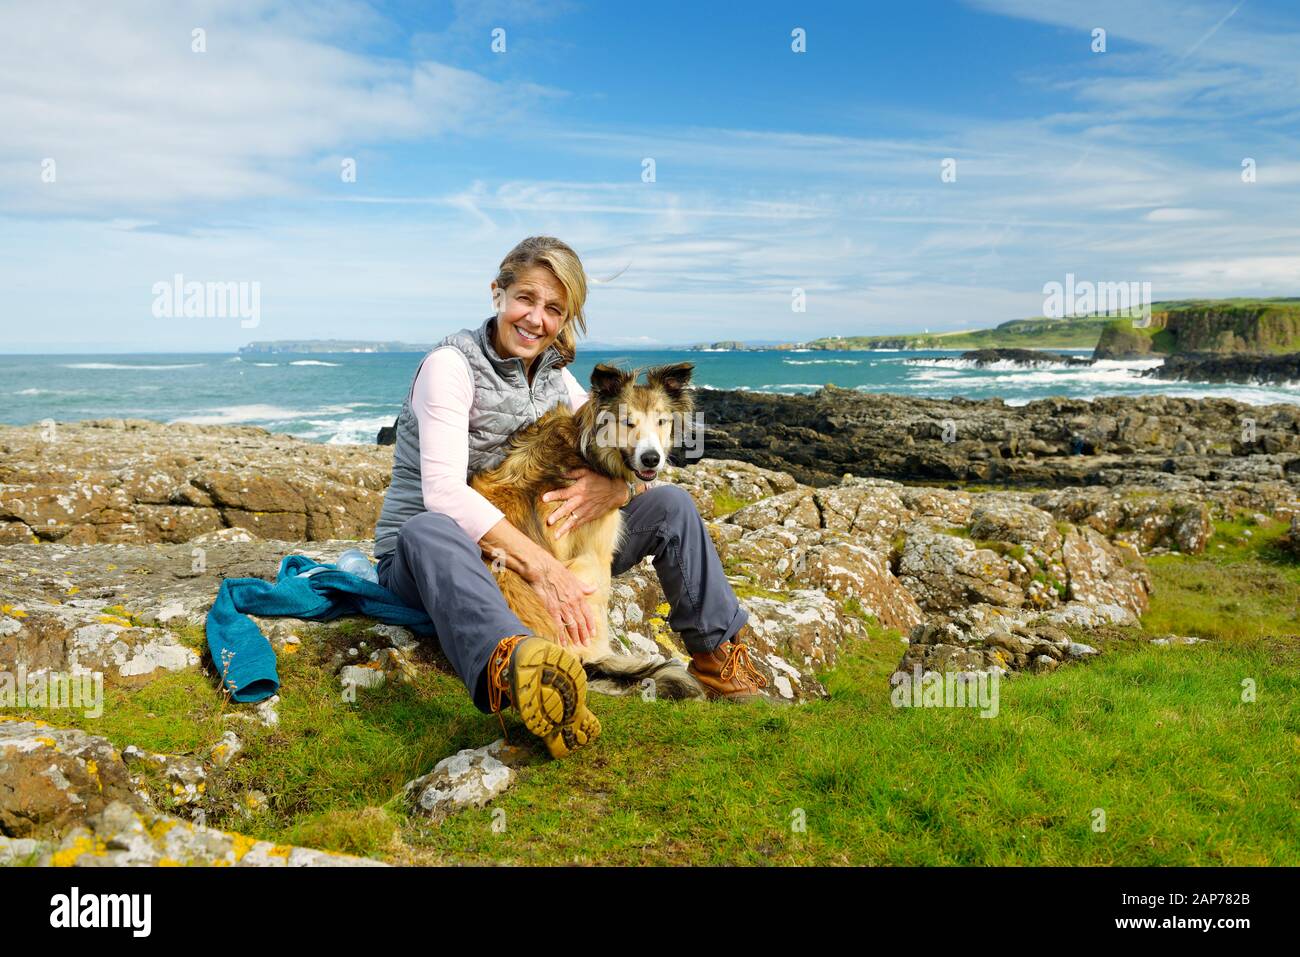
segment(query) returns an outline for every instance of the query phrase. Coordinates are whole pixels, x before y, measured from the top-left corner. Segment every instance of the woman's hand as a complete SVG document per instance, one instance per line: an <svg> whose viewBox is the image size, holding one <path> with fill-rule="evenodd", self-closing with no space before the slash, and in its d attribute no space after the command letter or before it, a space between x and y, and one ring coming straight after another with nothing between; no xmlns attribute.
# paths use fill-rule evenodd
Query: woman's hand
<svg viewBox="0 0 1300 957"><path fill-rule="evenodd" d="M561 645L589 644L596 633L595 617L585 596L595 591L597 587L583 581L558 560L552 558L543 564L540 572L529 583L542 600L552 618L561 628Z"/></svg>
<svg viewBox="0 0 1300 957"><path fill-rule="evenodd" d="M559 521L563 521L556 535L557 539L586 523L624 506L628 498L627 483L603 475L581 466L567 473L568 477L577 479L569 488L551 490L542 496L542 501L563 500L563 504L548 517L547 524L552 525Z"/></svg>

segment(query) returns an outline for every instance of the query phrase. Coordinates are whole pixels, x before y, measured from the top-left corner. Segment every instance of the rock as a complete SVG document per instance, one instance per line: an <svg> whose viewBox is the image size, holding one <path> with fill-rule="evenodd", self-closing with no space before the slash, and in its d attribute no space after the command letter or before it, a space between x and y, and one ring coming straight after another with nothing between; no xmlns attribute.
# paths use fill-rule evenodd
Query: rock
<svg viewBox="0 0 1300 957"><path fill-rule="evenodd" d="M774 525L783 526L790 522L799 527L814 529L821 526L820 516L814 500L813 490L808 488L799 488L778 494L737 510L728 517L728 523L752 530Z"/></svg>
<svg viewBox="0 0 1300 957"><path fill-rule="evenodd" d="M1190 636L1169 635L1150 639L1150 643L1159 646L1186 646L1196 644L1203 643L1208 639Z"/></svg>
<svg viewBox="0 0 1300 957"><path fill-rule="evenodd" d="M971 350L961 353L957 362L971 365L978 368L1034 368L1046 366L1088 366L1092 364L1092 359L1041 350L1003 347Z"/></svg>
<svg viewBox="0 0 1300 957"><path fill-rule="evenodd" d="M278 705L281 697L277 694L254 704L244 704L231 702L232 706L240 710L229 712L222 715L222 720L240 722L254 722L264 727L276 727L279 723Z"/></svg>
<svg viewBox="0 0 1300 957"><path fill-rule="evenodd" d="M378 861L258 840L236 833L211 829L150 809L141 809L120 801L114 801L67 833L57 848L46 853L38 862L43 866L98 867L144 866L216 866L261 867L339 866L386 866Z"/></svg>
<svg viewBox="0 0 1300 957"><path fill-rule="evenodd" d="M503 741L499 740L488 746L476 749L462 749L457 754L440 760L431 772L407 783L404 788L407 799L417 811L438 820L469 807L481 808L512 785L516 777L515 770L497 758Z"/></svg>
<svg viewBox="0 0 1300 957"><path fill-rule="evenodd" d="M1054 669L1059 664L1100 654L1100 649L1072 640L1065 627L1105 628L1130 621L1127 610L1116 606L1095 607L1081 602L1071 602L1045 613L1030 609L1012 609L986 604L975 604L944 615L936 616L912 629L905 652L895 672L910 672L918 666L924 671L997 671L1010 676L1023 671L1038 672Z"/></svg>
<svg viewBox="0 0 1300 957"><path fill-rule="evenodd" d="M1033 504L1056 518L1077 524L1085 524L1110 538L1131 543L1145 554L1157 548L1171 548L1187 554L1202 553L1213 529L1209 506L1185 493L1170 493L1143 487L1127 487L1122 490L1105 488L1069 489L1037 494L1032 499Z"/></svg>
<svg viewBox="0 0 1300 957"><path fill-rule="evenodd" d="M371 689L381 687L386 683L386 675L382 668L377 665L345 665L339 673L340 683L345 687L351 686L355 688Z"/></svg>
<svg viewBox="0 0 1300 957"><path fill-rule="evenodd" d="M0 867L9 866L17 866L26 862L34 863L53 846L49 842L26 838L11 838L0 836Z"/></svg>
<svg viewBox="0 0 1300 957"><path fill-rule="evenodd" d="M1290 405L1252 406L1230 400L1185 398L1160 395L1085 399L1048 398L1010 408L1000 400L924 399L828 386L809 395L781 396L748 391L706 390L696 395L696 406L709 423L708 458L736 460L787 473L804 485L821 488L839 485L845 473L933 484L960 481L1046 487L1095 485L1103 472L1130 474L1165 470L1217 482L1242 466L1235 459L1258 453L1262 458L1246 467L1262 479L1265 468L1293 483L1300 471L1300 408ZM964 523L964 516L944 516L949 523ZM920 511L900 493L907 507ZM1244 444L1242 434L1255 436ZM1242 429L1248 419L1253 431Z"/></svg>
<svg viewBox="0 0 1300 957"><path fill-rule="evenodd" d="M204 804L207 785L207 771L202 760L189 756L148 752L133 745L123 749L122 756L136 777L151 771L160 775L169 795L167 800L170 807L192 806L197 807ZM215 764L222 752L218 751L223 745L217 744L207 758ZM230 753L228 758L233 758L234 754Z"/></svg>
<svg viewBox="0 0 1300 957"><path fill-rule="evenodd" d="M223 767L229 764L243 749L243 742L235 732L228 730L223 733L220 742L212 747L209 752L209 762L216 767Z"/></svg>
<svg viewBox="0 0 1300 957"><path fill-rule="evenodd" d="M1192 354L1167 356L1161 366L1141 372L1143 376L1168 380L1221 383L1280 384L1300 382L1300 353L1269 354L1232 354L1228 355Z"/></svg>
<svg viewBox="0 0 1300 957"><path fill-rule="evenodd" d="M906 539L899 562L898 575L900 582L916 599L919 606L928 612L942 612L980 601L1018 609L1024 602L1024 592L1010 581L1011 572L1007 562L995 552L977 547L968 539L949 534L925 522L914 522L904 529Z"/></svg>
<svg viewBox="0 0 1300 957"><path fill-rule="evenodd" d="M1135 565L1130 568L1115 548L1098 532L1089 527L1070 531L1065 538L1062 548L1062 556L1069 578L1069 597L1074 601L1092 605L1115 605L1129 612L1130 623L1147 610L1151 583L1149 574L1143 566Z"/></svg>
<svg viewBox="0 0 1300 957"><path fill-rule="evenodd" d="M53 835L103 809L110 801L121 800L132 806L143 806L122 756L106 738L75 729L59 728L39 720L26 720L0 715L0 834L13 838L39 838Z"/></svg>
<svg viewBox="0 0 1300 957"><path fill-rule="evenodd" d="M314 443L246 426L220 427L112 419L57 424L58 456L51 456L40 426L0 426L0 446L6 450L0 480L0 541L14 543L37 539L68 544L186 542L201 538L206 545L238 526L259 537L310 540L371 537L391 471L392 448Z"/></svg>

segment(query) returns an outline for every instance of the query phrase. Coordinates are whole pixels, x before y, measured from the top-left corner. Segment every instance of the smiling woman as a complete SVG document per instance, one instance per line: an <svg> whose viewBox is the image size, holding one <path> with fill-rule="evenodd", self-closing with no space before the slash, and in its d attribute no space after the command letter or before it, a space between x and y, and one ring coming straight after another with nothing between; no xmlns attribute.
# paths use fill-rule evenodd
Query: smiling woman
<svg viewBox="0 0 1300 957"><path fill-rule="evenodd" d="M585 335L586 323L582 307L587 295L586 275L578 258L566 245L548 237L532 237L519 244L503 262L498 277L491 284L493 306L497 314L493 338L497 353L503 358L518 358L525 368L528 382L532 383L540 357L554 344L562 366L572 362L576 353L576 335L574 325Z"/></svg>
<svg viewBox="0 0 1300 957"><path fill-rule="evenodd" d="M469 484L470 477L497 467L507 456L511 436L563 402L576 411L589 397L565 367L575 358L576 330L585 331L586 276L576 252L553 237L530 237L506 255L490 288L495 314L478 327L449 335L422 360L396 423L393 474L374 537L380 583L410 605L426 609L443 650L482 712L498 713L506 695L528 727L558 757L595 739L601 726L585 705L586 676L579 657L530 632L507 603L496 577L505 568L523 578L541 600L567 645L590 645L598 631L588 596L597 589L505 518L504 513ZM570 471L568 484L546 492L542 500L563 500L550 516L558 538L585 523L625 508L628 535L615 554L614 575L651 554L672 613L668 622L693 653L692 672L712 697L753 698L765 680L751 675L740 634L748 618L731 589L702 518L689 495L674 486L623 481L584 467Z"/></svg>

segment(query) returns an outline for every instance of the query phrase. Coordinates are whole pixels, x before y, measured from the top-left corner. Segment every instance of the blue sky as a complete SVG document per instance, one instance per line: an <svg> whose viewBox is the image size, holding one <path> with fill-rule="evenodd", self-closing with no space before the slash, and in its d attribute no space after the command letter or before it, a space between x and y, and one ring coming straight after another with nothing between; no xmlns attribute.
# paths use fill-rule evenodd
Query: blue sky
<svg viewBox="0 0 1300 957"><path fill-rule="evenodd" d="M969 328L1042 312L1045 282L1151 282L1154 297L1299 294L1300 278L1300 12L1287 2L984 0L904 3L334 3L237 2L0 4L0 306L7 351L229 351L253 339L333 337L433 341L490 313L488 285L502 256L523 236L547 232L572 244L596 279L587 306L591 339L624 345L731 339L769 340ZM256 329L226 317L155 317L153 285L179 274L189 281L259 283L260 315ZM807 52L792 52L792 29L806 30ZM956 181L940 179L943 159L956 160ZM1096 27L1106 29L1106 52L1091 50ZM190 49L195 27L205 30L206 52ZM791 309L793 289L805 290L806 312ZM347 158L357 162L355 183L339 176ZM505 30L505 53L491 50L495 28ZM655 160L655 182L642 182L644 159ZM1255 182L1242 182L1244 159L1255 161Z"/></svg>

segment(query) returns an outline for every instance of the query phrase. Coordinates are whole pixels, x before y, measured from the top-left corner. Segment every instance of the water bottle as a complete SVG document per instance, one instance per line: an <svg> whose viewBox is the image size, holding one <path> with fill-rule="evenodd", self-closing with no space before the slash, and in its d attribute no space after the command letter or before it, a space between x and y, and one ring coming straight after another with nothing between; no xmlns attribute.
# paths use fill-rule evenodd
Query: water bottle
<svg viewBox="0 0 1300 957"><path fill-rule="evenodd" d="M368 558L358 549L352 548L345 551L338 559L336 566L340 571L349 573L373 583L378 584L378 577L374 566Z"/></svg>

